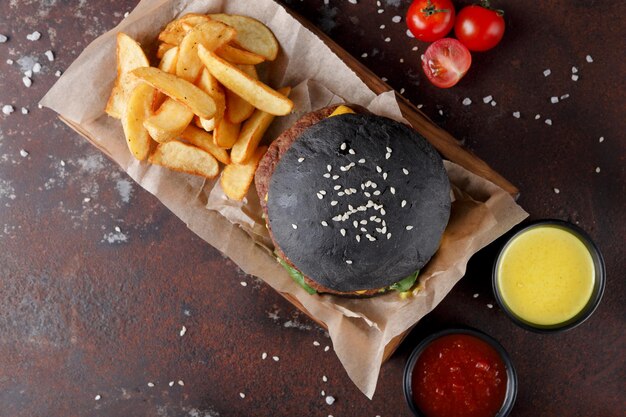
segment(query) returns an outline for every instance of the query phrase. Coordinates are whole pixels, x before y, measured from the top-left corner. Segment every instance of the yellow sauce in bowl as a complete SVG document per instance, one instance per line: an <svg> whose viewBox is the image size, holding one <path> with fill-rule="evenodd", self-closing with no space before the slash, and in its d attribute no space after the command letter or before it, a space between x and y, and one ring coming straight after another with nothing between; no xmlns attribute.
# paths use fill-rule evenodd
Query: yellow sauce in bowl
<svg viewBox="0 0 626 417"><path fill-rule="evenodd" d="M499 258L497 269L496 283L502 302L511 312L522 320L536 325L547 326L563 323L573 318L587 306L593 293L596 275L593 259L589 250L580 238L566 229L552 225L540 225L528 229L514 237L504 249Z"/></svg>

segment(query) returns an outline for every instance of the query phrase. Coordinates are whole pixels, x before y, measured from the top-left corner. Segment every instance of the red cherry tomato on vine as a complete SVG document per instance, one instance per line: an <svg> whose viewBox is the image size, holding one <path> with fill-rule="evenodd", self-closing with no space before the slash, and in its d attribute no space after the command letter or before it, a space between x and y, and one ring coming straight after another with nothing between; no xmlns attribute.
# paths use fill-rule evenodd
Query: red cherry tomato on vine
<svg viewBox="0 0 626 417"><path fill-rule="evenodd" d="M448 88L454 86L465 74L469 69L471 65L471 55L468 49L462 43L455 39L451 38L445 38L432 43L427 49L422 57L422 67L429 81L439 88Z"/></svg>
<svg viewBox="0 0 626 417"><path fill-rule="evenodd" d="M457 17L455 25L455 35L470 51L486 51L496 46L501 40L504 34L505 28L505 23L502 11L489 8L489 2L483 0L480 5L473 5L462 8Z"/></svg>
<svg viewBox="0 0 626 417"><path fill-rule="evenodd" d="M454 25L455 10L451 0L415 0L409 7L406 18L407 26L416 38L425 42L432 42L442 38L450 32Z"/></svg>

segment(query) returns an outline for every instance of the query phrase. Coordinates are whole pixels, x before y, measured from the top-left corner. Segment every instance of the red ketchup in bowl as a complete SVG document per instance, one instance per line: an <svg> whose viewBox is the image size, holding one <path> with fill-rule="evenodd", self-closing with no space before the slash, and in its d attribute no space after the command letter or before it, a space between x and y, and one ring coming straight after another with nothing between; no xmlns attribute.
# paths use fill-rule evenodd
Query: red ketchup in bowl
<svg viewBox="0 0 626 417"><path fill-rule="evenodd" d="M450 334L434 339L421 353L412 372L412 395L414 403L426 417L494 417L502 407L507 389L507 375L505 365L499 353L486 342L477 337L467 334Z"/></svg>

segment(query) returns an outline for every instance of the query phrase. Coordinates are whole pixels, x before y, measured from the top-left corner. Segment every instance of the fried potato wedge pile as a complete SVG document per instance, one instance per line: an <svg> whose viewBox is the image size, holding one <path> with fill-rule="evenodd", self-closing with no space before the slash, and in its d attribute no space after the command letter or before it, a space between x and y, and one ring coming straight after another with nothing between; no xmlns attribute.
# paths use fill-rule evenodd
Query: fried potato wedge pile
<svg viewBox="0 0 626 417"><path fill-rule="evenodd" d="M124 33L117 34L117 76L105 110L112 117L120 119L130 152L138 160L166 167L172 170L215 179L220 173L220 164L226 165L221 174L220 185L230 199L243 200L247 194L260 160L268 148L259 144L275 116L290 114L294 104L288 97L291 88L285 87L276 90L260 81L255 65L276 59L279 51L279 45L271 30L262 23L250 17L224 14L188 14L169 23L158 36L159 42L156 55L160 61L157 67L152 67L140 44Z"/></svg>

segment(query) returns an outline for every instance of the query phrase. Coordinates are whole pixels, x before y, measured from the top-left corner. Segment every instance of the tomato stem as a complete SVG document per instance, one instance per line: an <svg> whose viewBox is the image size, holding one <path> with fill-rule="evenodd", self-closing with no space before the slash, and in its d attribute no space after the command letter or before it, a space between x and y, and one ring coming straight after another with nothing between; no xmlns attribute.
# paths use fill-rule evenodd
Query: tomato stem
<svg viewBox="0 0 626 417"><path fill-rule="evenodd" d="M425 17L428 17L433 15L437 13L448 13L451 11L448 9L438 9L433 5L431 0L427 0L427 6L421 10Z"/></svg>
<svg viewBox="0 0 626 417"><path fill-rule="evenodd" d="M504 16L504 10L500 9L497 9L491 6L490 1L491 0L480 0L480 6L489 10L495 11L498 16Z"/></svg>

